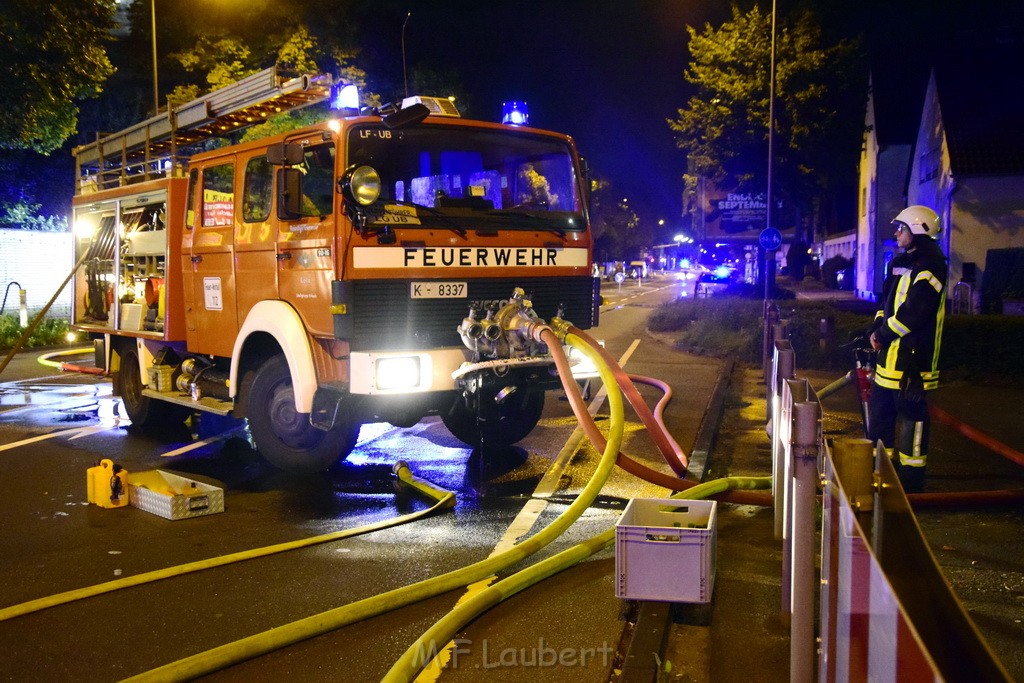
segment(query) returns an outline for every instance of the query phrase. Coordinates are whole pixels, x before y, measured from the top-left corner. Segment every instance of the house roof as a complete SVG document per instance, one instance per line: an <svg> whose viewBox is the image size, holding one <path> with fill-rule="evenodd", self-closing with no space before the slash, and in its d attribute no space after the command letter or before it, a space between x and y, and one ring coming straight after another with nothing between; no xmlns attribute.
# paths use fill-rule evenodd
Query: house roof
<svg viewBox="0 0 1024 683"><path fill-rule="evenodd" d="M989 176L1024 175L1024 90L1020 83L1020 74L1024 72L1024 44L1014 41L953 59L949 58L937 65L934 70L939 101L950 157L952 171L955 176Z"/></svg>

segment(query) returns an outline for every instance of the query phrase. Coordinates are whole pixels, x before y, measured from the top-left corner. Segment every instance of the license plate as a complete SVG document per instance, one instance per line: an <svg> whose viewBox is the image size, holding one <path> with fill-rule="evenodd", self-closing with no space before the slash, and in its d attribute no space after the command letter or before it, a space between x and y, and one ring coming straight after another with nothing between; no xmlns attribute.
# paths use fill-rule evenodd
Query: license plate
<svg viewBox="0 0 1024 683"><path fill-rule="evenodd" d="M468 294L467 282L412 282L410 286L410 298L417 299L456 298L466 298Z"/></svg>

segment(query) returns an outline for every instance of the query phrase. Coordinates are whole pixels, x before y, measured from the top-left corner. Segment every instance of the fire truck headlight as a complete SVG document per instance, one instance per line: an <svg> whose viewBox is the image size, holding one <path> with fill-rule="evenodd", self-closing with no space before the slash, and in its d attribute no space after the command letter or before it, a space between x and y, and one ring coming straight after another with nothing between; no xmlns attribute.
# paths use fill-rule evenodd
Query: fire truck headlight
<svg viewBox="0 0 1024 683"><path fill-rule="evenodd" d="M363 206L368 206L376 202L380 195L381 189L381 179L379 174L373 167L366 165L361 165L348 168L341 181L342 190L347 198L354 201Z"/></svg>
<svg viewBox="0 0 1024 683"><path fill-rule="evenodd" d="M599 377L599 372L596 366L589 357L574 347L568 346L563 346L563 350L566 354L571 366L571 373L574 379L584 379ZM602 339L597 342L603 347L604 343Z"/></svg>
<svg viewBox="0 0 1024 683"><path fill-rule="evenodd" d="M383 391L401 389L412 389L421 386L421 365L419 356L395 356L376 359L375 378L376 388Z"/></svg>

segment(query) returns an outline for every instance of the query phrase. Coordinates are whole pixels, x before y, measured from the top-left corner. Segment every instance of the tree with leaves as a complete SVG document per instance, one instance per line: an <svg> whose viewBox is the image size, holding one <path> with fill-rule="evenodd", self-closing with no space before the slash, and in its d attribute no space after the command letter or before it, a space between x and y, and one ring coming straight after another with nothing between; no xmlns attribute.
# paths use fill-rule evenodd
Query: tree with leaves
<svg viewBox="0 0 1024 683"><path fill-rule="evenodd" d="M195 82L177 85L168 96L169 103L173 106L192 100L204 94L238 81L257 72L270 64L274 64L285 73L295 74L314 73L325 70L342 83L358 85L364 105L379 106L379 98L366 89L366 73L353 63L359 50L348 49L340 45L322 45L304 24L295 24L289 33L282 34L282 42L276 46L271 42L252 46L240 37L223 30L215 34L208 33L201 36L193 46L172 55L185 71L192 74ZM328 115L324 105L276 115L264 123L248 128L242 135L242 141L257 139L321 121Z"/></svg>
<svg viewBox="0 0 1024 683"><path fill-rule="evenodd" d="M843 40L833 45L825 45L821 30L812 13L802 12L794 19L776 21L775 90L773 160L773 193L776 198L804 211L816 209L827 196L854 174L863 124L864 93L859 42ZM772 29L771 15L755 6L745 13L733 4L730 19L716 29L707 23L702 31L687 26L692 61L684 76L696 89L677 119L667 120L676 137L677 146L687 153L689 171L684 177L687 192L693 194L699 177L742 191L764 191L767 184L769 102Z"/></svg>
<svg viewBox="0 0 1024 683"><path fill-rule="evenodd" d="M594 239L594 256L596 261L628 260L639 253L650 239L649 235L642 230L640 219L630 205L628 199L621 197L609 181L595 177L591 182L590 216Z"/></svg>
<svg viewBox="0 0 1024 683"><path fill-rule="evenodd" d="M6 0L0 7L0 87L4 94L4 105L0 110L0 149L28 149L47 154L60 147L76 130L79 111L77 101L99 95L105 82L114 71L105 48L113 24L114 0L58 0L42 3L31 0Z"/></svg>

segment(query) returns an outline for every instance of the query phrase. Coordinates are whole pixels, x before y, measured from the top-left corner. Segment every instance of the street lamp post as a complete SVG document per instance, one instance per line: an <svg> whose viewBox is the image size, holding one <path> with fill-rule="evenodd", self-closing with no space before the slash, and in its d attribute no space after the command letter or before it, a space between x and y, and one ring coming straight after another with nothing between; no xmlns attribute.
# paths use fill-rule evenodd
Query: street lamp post
<svg viewBox="0 0 1024 683"><path fill-rule="evenodd" d="M156 29L155 6L155 0L151 0L151 25L152 47L153 77L153 88L154 116L159 112L159 97L157 63L157 44Z"/></svg>
<svg viewBox="0 0 1024 683"><path fill-rule="evenodd" d="M772 0L771 40L770 65L768 134L768 157L766 203L766 228L774 228L772 219L773 197L772 189L774 128L776 37L776 1ZM775 256L765 249L765 274L765 301L771 299L773 294L774 274L774 259L769 266L769 258Z"/></svg>

